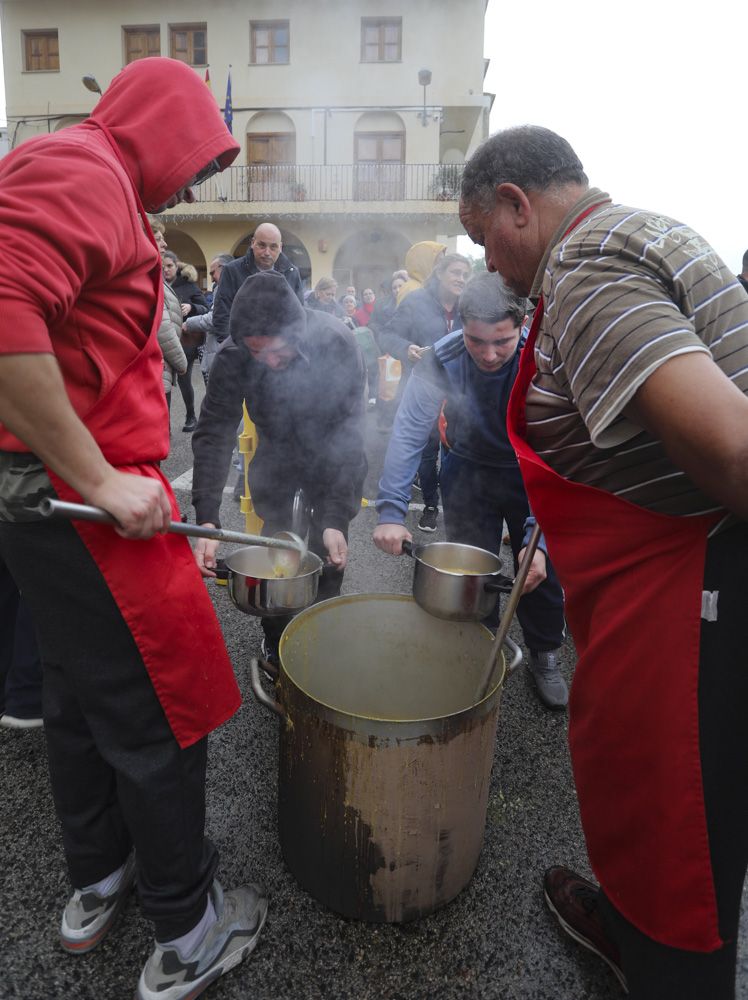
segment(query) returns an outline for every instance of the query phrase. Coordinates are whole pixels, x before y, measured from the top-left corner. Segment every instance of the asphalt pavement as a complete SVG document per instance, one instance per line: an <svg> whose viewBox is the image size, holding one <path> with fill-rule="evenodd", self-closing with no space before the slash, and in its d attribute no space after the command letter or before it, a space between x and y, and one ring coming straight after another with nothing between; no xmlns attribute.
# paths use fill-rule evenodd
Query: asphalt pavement
<svg viewBox="0 0 748 1000"><path fill-rule="evenodd" d="M210 737L207 829L222 854L219 875L226 888L248 881L263 880L270 894L270 910L264 933L252 958L210 987L205 996L219 1000L493 1000L605 1000L624 996L613 976L602 962L562 936L542 903L541 874L550 864L563 863L589 875L568 756L566 714L546 711L536 698L528 672L523 667L507 682L502 698L483 849L473 880L451 904L423 919L404 925L362 923L340 917L307 894L283 865L277 834L278 719L256 704L248 685L248 659L259 652L259 621L234 609L223 587L209 584L245 702L236 716ZM57 944L57 927L69 892L58 828L50 797L43 731L0 731L0 998L33 1000L117 1000L132 997L139 972L152 947L151 931L133 895L118 925L100 947L85 956L67 956ZM410 593L412 562L381 554L370 541L376 512L365 506L351 526L349 567L343 593ZM194 518L185 486L192 463L189 435L181 433L184 408L175 390L172 413L172 451L164 471L176 485L182 511ZM386 442L370 412L367 421L367 450L371 464L364 495L373 500ZM748 953L745 928L741 934L737 999L748 1000ZM221 509L224 526L241 529L244 521L231 494L234 472ZM570 681L576 656L570 639L561 652L562 671ZM510 634L522 643L515 623ZM409 522L416 538L414 510ZM441 529L428 540L443 538Z"/></svg>

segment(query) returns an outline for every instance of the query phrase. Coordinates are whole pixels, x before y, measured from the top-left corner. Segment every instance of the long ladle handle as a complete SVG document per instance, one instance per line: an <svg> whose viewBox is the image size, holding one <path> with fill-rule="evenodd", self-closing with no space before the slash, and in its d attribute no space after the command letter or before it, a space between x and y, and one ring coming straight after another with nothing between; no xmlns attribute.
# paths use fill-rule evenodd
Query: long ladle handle
<svg viewBox="0 0 748 1000"><path fill-rule="evenodd" d="M522 561L518 568L513 587L510 594L485 666L484 673L476 692L476 703L482 701L488 691L494 671L496 661L500 652L522 593L524 586L540 537L541 531L539 525L536 523L529 538Z"/></svg>
<svg viewBox="0 0 748 1000"><path fill-rule="evenodd" d="M254 535L223 529L206 527L174 521L170 521L166 531L191 537L212 539L220 541L248 545L261 545L265 547L299 551L299 544L292 539L286 539ZM72 520L83 520L117 526L118 522L111 514L102 508L86 505L66 502L45 497L40 504L40 511L44 517L60 517Z"/></svg>

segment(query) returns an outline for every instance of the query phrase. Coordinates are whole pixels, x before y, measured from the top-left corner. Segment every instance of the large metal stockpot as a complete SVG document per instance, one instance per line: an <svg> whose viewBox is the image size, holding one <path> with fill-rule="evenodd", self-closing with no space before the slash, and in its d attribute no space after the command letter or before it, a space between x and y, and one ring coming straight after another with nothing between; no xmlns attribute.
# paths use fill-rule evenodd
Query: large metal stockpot
<svg viewBox="0 0 748 1000"><path fill-rule="evenodd" d="M312 604L316 597L323 564L320 557L309 551L302 557L297 574L292 577L278 577L271 555L271 550L263 546L248 546L237 550L223 560L231 601L243 612L257 616L267 617L294 614Z"/></svg>
<svg viewBox="0 0 748 1000"><path fill-rule="evenodd" d="M452 621L482 621L494 610L500 593L510 593L513 581L502 574L502 560L491 552L478 547L449 542L440 542L417 546L405 541L402 550L414 559L413 595L417 603L432 616Z"/></svg>
<svg viewBox="0 0 748 1000"><path fill-rule="evenodd" d="M281 716L279 783L279 836L285 862L304 889L331 908L347 916L372 921L402 922L420 917L449 902L470 881L482 846L501 689L507 668L502 664L486 697L476 705L474 696L493 640L490 631L476 623L451 623L430 617L409 597L398 595L353 595L325 601L299 614L285 629L280 644L279 703L270 698L261 686L257 660L252 661L252 685L258 699ZM522 659L514 643L512 668Z"/></svg>

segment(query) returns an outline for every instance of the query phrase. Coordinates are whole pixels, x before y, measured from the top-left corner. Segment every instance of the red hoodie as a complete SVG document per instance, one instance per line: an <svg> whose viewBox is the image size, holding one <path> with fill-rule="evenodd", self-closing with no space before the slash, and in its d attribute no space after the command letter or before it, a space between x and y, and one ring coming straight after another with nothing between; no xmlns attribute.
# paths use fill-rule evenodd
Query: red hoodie
<svg viewBox="0 0 748 1000"><path fill-rule="evenodd" d="M30 140L0 161L0 298L3 320L0 330L0 354L55 353L75 412L83 417L143 349L149 335L157 301L153 270L161 267L156 249L143 230L132 185L148 210L159 207L215 157L224 168L235 159L240 148L226 128L212 94L194 70L180 62L160 57L135 61L116 76L86 123ZM153 452L141 460L157 461L168 451L168 430L154 437ZM27 449L0 424L0 449L21 451ZM160 380L161 361L158 349L153 350L152 376ZM121 156L121 163L100 125L106 126Z"/></svg>
<svg viewBox="0 0 748 1000"><path fill-rule="evenodd" d="M123 471L159 479L171 502L173 519L180 517L177 504L156 463L168 453L168 422L161 384L161 357L157 336L162 284L159 254L139 212L139 198L151 210L163 204L215 157L224 165L232 161L238 150L205 83L185 64L160 58L134 62L114 79L90 120L63 132L29 141L0 163L0 353L52 353L57 357L71 402L109 462ZM176 739L183 748L202 738L236 711L241 699L212 605L186 539L169 533L138 541L123 538L104 525L76 521L76 530L97 564L133 636ZM81 498L49 469L57 494L67 501ZM0 426L0 449L25 450L23 445Z"/></svg>

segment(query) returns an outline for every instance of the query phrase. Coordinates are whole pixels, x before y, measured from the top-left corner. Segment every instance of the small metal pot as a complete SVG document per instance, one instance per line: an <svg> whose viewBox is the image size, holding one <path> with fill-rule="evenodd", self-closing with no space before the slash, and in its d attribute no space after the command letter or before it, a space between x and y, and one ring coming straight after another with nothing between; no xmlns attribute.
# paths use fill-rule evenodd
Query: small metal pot
<svg viewBox="0 0 748 1000"><path fill-rule="evenodd" d="M275 575L269 549L263 546L248 546L237 550L220 562L217 574L218 579L227 579L230 598L238 609L248 614L263 617L281 616L295 614L309 606L315 601L323 565L321 558L309 551L302 559L297 575L289 578L279 578Z"/></svg>
<svg viewBox="0 0 748 1000"><path fill-rule="evenodd" d="M501 573L502 561L495 554L477 547L449 542L440 542L414 547L406 540L401 548L414 559L413 596L420 607L435 617L453 621L481 621L495 609L499 593L510 593L513 581Z"/></svg>

